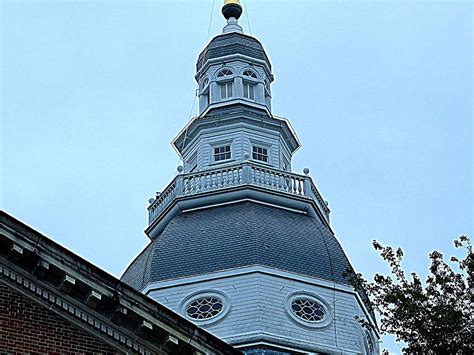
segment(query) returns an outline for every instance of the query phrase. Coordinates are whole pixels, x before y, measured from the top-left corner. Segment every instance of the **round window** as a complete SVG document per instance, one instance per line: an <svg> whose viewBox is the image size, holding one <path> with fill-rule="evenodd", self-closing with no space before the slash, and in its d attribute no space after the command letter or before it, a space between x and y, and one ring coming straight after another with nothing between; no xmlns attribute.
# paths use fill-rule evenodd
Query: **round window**
<svg viewBox="0 0 474 355"><path fill-rule="evenodd" d="M326 302L318 296L304 292L296 292L288 296L286 303L286 310L291 319L301 326L313 328L320 328L325 327L331 323L332 318L330 308Z"/></svg>
<svg viewBox="0 0 474 355"><path fill-rule="evenodd" d="M196 322L201 326L206 326L218 322L224 318L231 308L231 303L229 298L225 293L218 290L200 290L200 291L190 294L181 301L179 308L182 315L191 320Z"/></svg>
<svg viewBox="0 0 474 355"><path fill-rule="evenodd" d="M216 316L223 311L224 307L223 301L216 297L203 297L196 299L186 305L186 314L190 317L194 319L201 320L212 318Z"/></svg>
<svg viewBox="0 0 474 355"><path fill-rule="evenodd" d="M306 321L311 322L317 322L322 320L325 316L325 311L323 306L316 301L306 298L297 298L292 301L291 305L291 309L294 314L298 317Z"/></svg>

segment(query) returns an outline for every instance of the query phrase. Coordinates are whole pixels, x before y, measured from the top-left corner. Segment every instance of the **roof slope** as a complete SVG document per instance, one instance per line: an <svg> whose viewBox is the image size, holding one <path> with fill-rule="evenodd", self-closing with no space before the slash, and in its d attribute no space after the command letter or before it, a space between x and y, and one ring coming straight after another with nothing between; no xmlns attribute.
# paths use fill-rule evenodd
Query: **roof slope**
<svg viewBox="0 0 474 355"><path fill-rule="evenodd" d="M286 271L306 276L319 278L343 284L348 284L341 274L351 265L335 236L317 219L298 213L250 202L239 203L179 214L171 221L160 235L148 245L144 251L133 261L123 275L122 280L138 290L143 290L149 283L204 274L254 265L259 265Z"/></svg>
<svg viewBox="0 0 474 355"><path fill-rule="evenodd" d="M266 61L271 71L271 65L269 60L261 43L254 37L235 32L219 35L214 37L199 55L196 66L196 72L200 70L207 60L218 58L234 54L239 54L265 61Z"/></svg>

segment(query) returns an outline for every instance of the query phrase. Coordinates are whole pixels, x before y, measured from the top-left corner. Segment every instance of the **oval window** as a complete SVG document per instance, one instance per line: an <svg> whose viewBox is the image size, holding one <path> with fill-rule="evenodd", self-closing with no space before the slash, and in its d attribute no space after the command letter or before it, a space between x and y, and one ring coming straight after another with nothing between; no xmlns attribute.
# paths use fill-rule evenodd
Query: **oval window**
<svg viewBox="0 0 474 355"><path fill-rule="evenodd" d="M291 312L299 318L305 321L310 322L318 322L324 319L326 314L325 308L321 304L314 300L307 298L295 298L291 303Z"/></svg>
<svg viewBox="0 0 474 355"><path fill-rule="evenodd" d="M191 318L199 320L203 320L212 318L216 316L221 313L224 309L224 304L222 300L216 297L202 297L192 301L187 304L186 309L186 314Z"/></svg>

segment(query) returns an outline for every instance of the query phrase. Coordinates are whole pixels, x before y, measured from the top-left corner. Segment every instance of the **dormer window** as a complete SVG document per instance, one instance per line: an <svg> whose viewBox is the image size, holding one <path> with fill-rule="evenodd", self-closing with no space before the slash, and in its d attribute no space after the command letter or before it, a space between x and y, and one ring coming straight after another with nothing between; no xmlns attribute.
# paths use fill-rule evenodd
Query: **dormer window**
<svg viewBox="0 0 474 355"><path fill-rule="evenodd" d="M228 69L224 69L222 70L218 73L217 77L222 77L229 76L233 75L232 71Z"/></svg>

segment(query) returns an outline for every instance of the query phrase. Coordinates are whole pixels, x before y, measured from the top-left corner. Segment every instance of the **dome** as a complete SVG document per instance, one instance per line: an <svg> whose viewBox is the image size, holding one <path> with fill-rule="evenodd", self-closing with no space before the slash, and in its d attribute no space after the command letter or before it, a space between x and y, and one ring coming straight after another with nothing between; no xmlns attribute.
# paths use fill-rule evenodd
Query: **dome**
<svg viewBox="0 0 474 355"><path fill-rule="evenodd" d="M196 66L196 70L198 73L207 61L218 58L235 54L239 54L266 62L271 71L271 65L269 60L261 43L256 38L237 32L230 32L214 37L201 53L199 55Z"/></svg>
<svg viewBox="0 0 474 355"><path fill-rule="evenodd" d="M233 204L182 213L174 217L158 237L151 242L135 259L123 274L122 280L141 292L149 284L156 282L212 273L220 271L258 265L342 284L348 285L342 274L350 265L348 260L339 243L331 231L318 220L307 215L251 202L242 202Z"/></svg>

